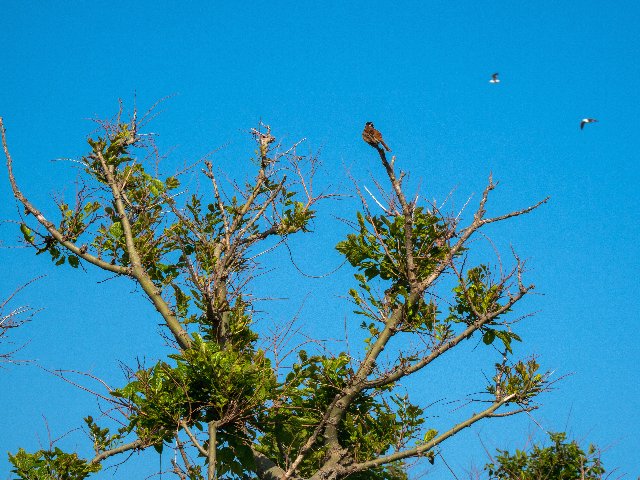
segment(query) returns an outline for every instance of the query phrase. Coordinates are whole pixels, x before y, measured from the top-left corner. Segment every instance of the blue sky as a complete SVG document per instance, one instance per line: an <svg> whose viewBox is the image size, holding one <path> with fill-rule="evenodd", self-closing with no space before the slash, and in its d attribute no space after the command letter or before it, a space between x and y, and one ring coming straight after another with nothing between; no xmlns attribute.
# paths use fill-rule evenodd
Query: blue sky
<svg viewBox="0 0 640 480"><path fill-rule="evenodd" d="M639 473L640 388L637 378L640 349L636 336L640 295L638 237L640 233L638 105L640 77L640 4L625 0L614 2L401 2L302 2L244 3L241 8L210 2L67 2L4 2L0 19L0 115L4 117L18 180L26 194L43 210L52 212L51 194L72 195L75 175L70 163L50 160L84 154L86 136L95 127L86 119L113 115L120 97L130 106L135 95L141 110L170 94L152 128L167 153L169 170L225 145L213 158L220 167L244 176L253 148L246 132L262 118L284 142L306 137L308 152L321 151L323 166L318 182L339 191L352 192L345 170L365 185L383 174L373 152L359 137L364 122L372 119L382 131L402 168L411 172L410 186L429 198L444 199L452 189L451 208L460 208L471 194L479 195L490 171L499 182L489 212L518 209L550 194L552 202L533 214L490 230L491 237L506 254L511 244L529 261L528 278L540 293L521 304L519 313L537 312L520 327L525 340L517 354L537 353L543 366L560 375L574 373L541 399L544 406L532 416L547 430L569 430L577 438L606 447L605 465L635 478ZM20 354L47 367L87 370L116 384L120 379L117 360L131 364L137 356L155 359L164 352L153 310L122 280L106 281L103 273L59 268L17 245L18 227L7 222L0 224L1 298L37 275L48 274L14 300L41 310L16 338L29 343ZM0 371L0 390L5 413L0 418L0 478L9 478L5 452L47 444L45 417L54 438L79 425L82 417L98 411L94 399L34 367L7 367ZM324 282L299 276L282 250L266 261L275 271L254 284L257 294L289 298L263 304L265 325L294 314L305 299L300 321L310 335L338 338L351 308L343 298L353 273L345 267ZM541 431L528 417L481 424L443 445L443 454L460 479L469 467L487 461L480 440L489 448L523 446L529 434ZM352 216L356 201L328 202L320 211L312 237L291 240L292 253L301 269L317 275L333 269L341 260L332 248L347 231L333 216ZM412 385L424 401L445 396L449 378L477 383L480 379L452 357ZM6 179L0 185L0 220L16 219L16 209ZM143 457L116 471L115 476L148 474L157 460ZM64 439L65 445L87 452L77 431ZM436 465L432 478L455 478L441 465ZM601 122L578 129L582 117L597 117ZM503 82L491 86L487 79L498 70ZM96 478L113 478L111 469ZM476 352L490 365L490 356Z"/></svg>

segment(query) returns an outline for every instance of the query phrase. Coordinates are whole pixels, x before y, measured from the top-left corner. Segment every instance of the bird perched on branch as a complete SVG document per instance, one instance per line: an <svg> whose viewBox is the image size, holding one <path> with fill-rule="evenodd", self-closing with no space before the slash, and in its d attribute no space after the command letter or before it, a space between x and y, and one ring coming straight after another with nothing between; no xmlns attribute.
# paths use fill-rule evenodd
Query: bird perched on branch
<svg viewBox="0 0 640 480"><path fill-rule="evenodd" d="M380 149L379 145L380 143L385 150L390 152L391 150L384 141L381 134L374 126L373 122L367 122L362 133L362 137L365 142L369 144L375 148Z"/></svg>
<svg viewBox="0 0 640 480"><path fill-rule="evenodd" d="M581 120L580 126L581 130L583 129L585 124L589 123L598 122L598 120L593 118L585 118Z"/></svg>

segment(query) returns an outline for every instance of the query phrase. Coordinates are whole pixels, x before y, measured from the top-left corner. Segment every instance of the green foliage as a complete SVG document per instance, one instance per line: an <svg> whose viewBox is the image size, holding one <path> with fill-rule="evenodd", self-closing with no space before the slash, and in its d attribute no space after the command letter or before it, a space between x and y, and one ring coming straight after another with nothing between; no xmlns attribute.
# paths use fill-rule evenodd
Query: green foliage
<svg viewBox="0 0 640 480"><path fill-rule="evenodd" d="M315 215L315 212L302 202L292 200L293 192L291 192L285 203L285 209L282 216L282 219L278 228L278 234L282 235L286 235L300 231L309 232L308 225Z"/></svg>
<svg viewBox="0 0 640 480"><path fill-rule="evenodd" d="M345 256L351 265L362 271L367 281L378 277L383 280L390 280L398 287L408 288L407 267L405 244L405 220L402 215L390 216L364 216L358 212L357 217L358 233L349 234L346 240L339 242L336 249ZM448 248L442 240L449 229L444 220L418 206L414 212L412 223L413 227L410 237L414 248L413 253L417 280L425 279L448 253Z"/></svg>
<svg viewBox="0 0 640 480"><path fill-rule="evenodd" d="M89 430L89 435L93 440L94 452L99 453L115 447L120 444L122 439L130 432L130 426L125 426L118 429L117 433L110 435L110 429L106 427L104 428L99 427L92 417L88 416L84 420Z"/></svg>
<svg viewBox="0 0 640 480"><path fill-rule="evenodd" d="M361 272L354 275L360 289L349 289L349 294L357 307L354 313L364 316L373 321L366 320L362 322L361 327L369 331L370 336L364 341L369 345L376 339L388 315L397 307L402 308L402 318L396 327L400 331L430 333L443 340L450 336L450 330L446 321L438 321L439 310L435 302L422 299L411 301L405 243L405 219L402 215L388 216L364 216L358 212L357 217L357 233L349 234L346 240L339 242L336 249L346 257L349 262ZM417 207L412 218L412 228L410 238L413 247L414 273L418 281L423 280L435 271L447 257L450 251L447 242L449 228L446 221L421 207ZM385 298L381 299L372 289L372 283L374 279L391 282L391 286L385 290ZM465 250L460 248L458 254Z"/></svg>
<svg viewBox="0 0 640 480"><path fill-rule="evenodd" d="M86 229L88 225L96 219L96 215L101 207L100 202L96 201L91 201L82 205L81 203L72 209L69 205L63 202L58 205L62 218L58 229L63 235L65 239L75 242L78 238Z"/></svg>
<svg viewBox="0 0 640 480"><path fill-rule="evenodd" d="M141 164L124 165L123 171L113 171L114 178L125 185L124 193L135 246L141 258L141 262L154 282L160 286L169 285L178 275L178 269L183 265L179 262L167 262L168 255L179 250L179 246L172 240L171 235L158 236L159 228L166 220L166 195L180 185L176 177L169 177L163 181L147 173ZM108 221L101 223L91 245L116 263L127 266L130 262L127 250L124 231L121 220L114 205L106 205L104 209L104 219ZM164 233L169 234L177 226L175 224L164 229Z"/></svg>
<svg viewBox="0 0 640 480"><path fill-rule="evenodd" d="M174 368L162 360L153 367L136 372L136 379L123 388L113 391L112 395L130 400L135 411L130 417L130 428L135 428L137 435L148 443L159 445L164 440L169 441L181 419L190 425L197 425L202 422L219 421L222 432L227 423L232 427L238 415L245 415L271 398L276 384L269 360L265 358L262 351L242 353L232 349L221 349L216 342L207 342L194 333L192 348L170 357L176 362Z"/></svg>
<svg viewBox="0 0 640 480"><path fill-rule="evenodd" d="M225 343L238 351L247 352L252 351L255 342L259 337L251 328L252 320L249 303L244 301L243 296L238 296L232 306L220 305L214 305L218 310L223 312L226 331L225 336ZM197 290L191 289L192 296L186 296L174 283L173 287L176 292L176 306L181 317L186 315L190 299L198 309L204 313L200 315L193 315L186 319L186 323L194 323L198 324L205 340L210 341L217 341L220 327L218 318L211 318L205 300Z"/></svg>
<svg viewBox="0 0 640 480"><path fill-rule="evenodd" d="M14 467L11 471L17 475L19 479L30 480L80 480L86 478L92 473L97 472L101 470L101 464L90 464L85 460L81 459L74 453L70 454L64 452L57 447L52 450L40 450L34 453L27 453L24 449L20 449L15 455L9 454L9 461Z"/></svg>
<svg viewBox="0 0 640 480"><path fill-rule="evenodd" d="M532 358L525 362L519 361L512 366L505 363L501 364L496 364L497 375L494 379L496 383L488 386L487 390L490 394L502 397L514 394L515 396L512 401L522 405L528 404L531 399L540 393L544 389L546 382L546 375L539 373L539 364Z"/></svg>
<svg viewBox="0 0 640 480"><path fill-rule="evenodd" d="M220 478L231 478L246 479L251 478L248 473L255 465L252 450L246 445L253 440L253 436L238 432L226 434L223 431L218 442L220 446L217 453L218 457L218 465L217 472Z"/></svg>
<svg viewBox="0 0 640 480"><path fill-rule="evenodd" d="M25 240L26 241L31 244L34 244L35 240L33 233L29 227L26 224L22 223L20 225L20 229L22 233Z"/></svg>
<svg viewBox="0 0 640 480"><path fill-rule="evenodd" d="M407 301L405 302L402 322L399 324L398 329L405 332L417 332L424 333L433 331L437 322L437 316L440 312L434 301L427 302L421 297L418 301L411 303ZM395 302L398 301L396 296ZM408 294L402 293L406 296Z"/></svg>
<svg viewBox="0 0 640 480"><path fill-rule="evenodd" d="M462 280L453 290L456 297L456 305L451 307L451 318L455 321L471 324L478 320L478 317L499 310L502 306L499 301L502 294L502 285L492 283L490 268L486 265L481 265L468 270L466 280Z"/></svg>
<svg viewBox="0 0 640 480"><path fill-rule="evenodd" d="M96 176L100 182L108 183L103 173L101 162L98 155L102 155L108 166L117 167L121 164L133 160L129 155L129 147L134 143L135 137L130 125L126 123L120 123L115 127L115 132L105 137L100 137L96 140L89 138L87 141L92 148L92 154L84 158L87 165L87 171Z"/></svg>
<svg viewBox="0 0 640 480"><path fill-rule="evenodd" d="M470 325L484 318L484 316L494 314L503 308L503 283L494 283L492 277L490 268L486 265L480 265L467 271L467 278L463 280L453 289L456 302L450 308L449 321L456 323L463 323ZM483 333L483 342L488 345L492 344L497 337L508 352L512 352L511 344L512 340L521 341L521 337L509 330L499 330L490 326L496 325L501 316L509 312L509 308L503 311L489 322L484 324L481 329Z"/></svg>
<svg viewBox="0 0 640 480"><path fill-rule="evenodd" d="M261 415L258 423L263 427L264 434L260 439L260 450L271 457L280 459L293 458L321 421L323 413L339 391L344 388L353 374L348 356L344 353L334 357L319 356L308 356L305 351L299 351L299 362L295 363L281 388L280 399L272 408ZM390 387L384 387L373 395L364 393L357 396L346 412L339 428L339 439L356 461L370 460L394 447L416 441L423 422L421 409L409 401L408 397L389 393ZM401 463L396 463L352 475L350 478L387 480L407 478ZM326 454L321 435L316 444L300 466L300 472L303 476L312 474L321 464Z"/></svg>
<svg viewBox="0 0 640 480"><path fill-rule="evenodd" d="M505 450L498 450L499 454L494 462L487 464L484 469L488 471L490 480L594 480L601 479L605 471L598 456L595 455L597 451L596 446L590 445L585 453L575 441L567 442L565 433L550 433L551 446L545 447L535 445L529 453L517 449L514 455Z"/></svg>
<svg viewBox="0 0 640 480"><path fill-rule="evenodd" d="M258 338L257 334L251 330L252 318L249 312L250 303L244 301L243 297L239 296L234 303L234 305L227 310L225 319L227 324L226 342L231 345L240 352L244 352L249 353L253 348L254 344ZM205 332L204 338L208 340L213 340L215 336L213 329L214 326L208 324L207 320L203 319L201 323Z"/></svg>
<svg viewBox="0 0 640 480"><path fill-rule="evenodd" d="M264 433L260 440L260 450L268 456L282 460L286 457L293 458L321 420L323 412L333 399L338 391L353 373L348 366L350 361L346 355L340 355L334 358L319 356L308 356L305 350L298 351L299 362L295 363L279 390L279 400L273 407L260 415L258 423L262 425ZM326 453L319 441L317 446L310 452L301 466L301 472L307 474L317 468Z"/></svg>

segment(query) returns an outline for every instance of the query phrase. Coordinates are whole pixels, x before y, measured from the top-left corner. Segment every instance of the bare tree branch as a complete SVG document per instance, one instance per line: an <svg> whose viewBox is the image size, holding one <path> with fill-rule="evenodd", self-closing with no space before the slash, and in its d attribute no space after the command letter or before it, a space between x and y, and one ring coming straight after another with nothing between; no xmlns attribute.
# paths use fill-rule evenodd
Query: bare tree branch
<svg viewBox="0 0 640 480"><path fill-rule="evenodd" d="M130 443L122 445L112 449L104 451L95 456L90 462L92 464L100 463L107 458L128 451L141 449L147 446L140 438Z"/></svg>
<svg viewBox="0 0 640 480"><path fill-rule="evenodd" d="M207 456L207 452L197 439L188 426L183 420L180 420L180 425L184 430L186 432L192 443L201 454L206 457Z"/></svg>

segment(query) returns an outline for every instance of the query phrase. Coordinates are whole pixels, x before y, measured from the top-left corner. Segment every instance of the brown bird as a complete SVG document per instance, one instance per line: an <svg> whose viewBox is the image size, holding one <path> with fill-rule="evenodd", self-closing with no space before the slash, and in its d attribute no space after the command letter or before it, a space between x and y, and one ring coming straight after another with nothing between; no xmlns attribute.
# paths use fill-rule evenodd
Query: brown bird
<svg viewBox="0 0 640 480"><path fill-rule="evenodd" d="M390 152L391 150L384 141L381 134L374 126L373 122L367 122L362 133L362 137L365 142L369 144L375 148L379 149L379 143L383 146L385 150Z"/></svg>

